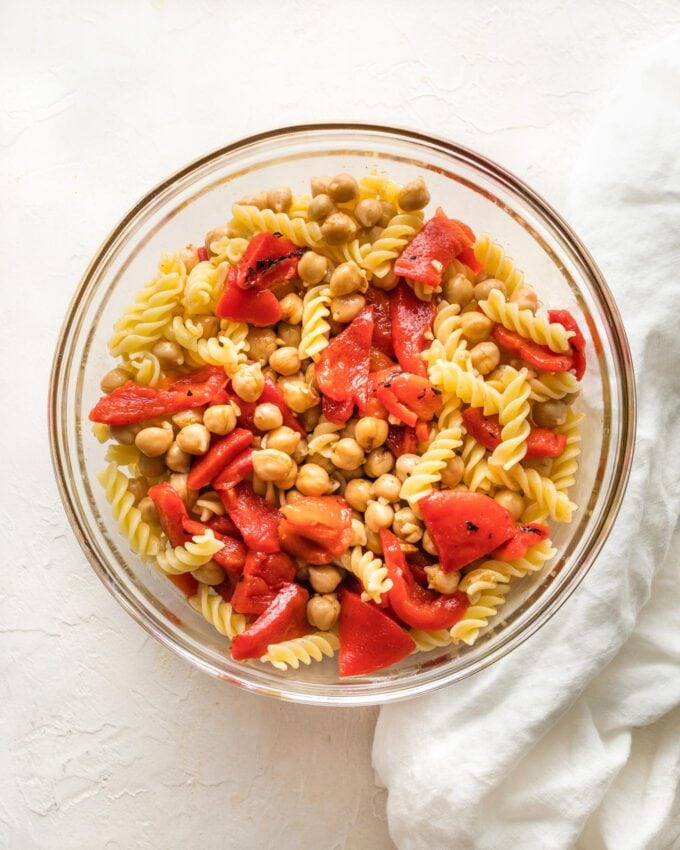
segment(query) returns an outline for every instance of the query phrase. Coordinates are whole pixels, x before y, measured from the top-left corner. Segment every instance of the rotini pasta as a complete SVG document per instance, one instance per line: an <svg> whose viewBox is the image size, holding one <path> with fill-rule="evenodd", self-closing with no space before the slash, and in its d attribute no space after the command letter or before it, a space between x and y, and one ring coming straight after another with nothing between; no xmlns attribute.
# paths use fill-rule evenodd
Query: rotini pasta
<svg viewBox="0 0 680 850"><path fill-rule="evenodd" d="M318 359L321 352L328 344L328 337L330 330L330 325L326 320L330 313L330 305L331 301L330 288L325 284L321 284L308 290L303 300L302 335L298 350L301 360L310 357L314 360Z"/></svg>
<svg viewBox="0 0 680 850"><path fill-rule="evenodd" d="M192 363L197 366L207 364L224 367L226 373L232 377L240 364L245 361L247 325L228 321L216 336L204 339L202 326L191 319L175 316L165 332L165 336L185 349Z"/></svg>
<svg viewBox="0 0 680 850"><path fill-rule="evenodd" d="M221 634L231 639L245 630L246 626L246 618L241 614L235 613L231 604L225 600L209 586L199 582L197 594L189 599L190 604Z"/></svg>
<svg viewBox="0 0 680 850"><path fill-rule="evenodd" d="M493 452L489 461L491 465L500 465L505 470L511 469L523 459L527 448L526 442L531 429L528 419L530 412L530 406L528 400L530 393L530 387L527 380L527 369L521 369L510 382L502 395L499 416L499 420L502 427L501 436L501 442Z"/></svg>
<svg viewBox="0 0 680 850"><path fill-rule="evenodd" d="M222 549L224 544L215 538L214 533L208 529L202 534L193 536L192 541L183 546L172 547L168 545L165 550L158 553L156 561L158 566L162 571L171 575L178 575L196 570L210 561L215 553Z"/></svg>
<svg viewBox="0 0 680 850"><path fill-rule="evenodd" d="M562 454L553 461L550 477L558 491L566 492L575 482L575 477L578 470L578 457L580 453L580 446L581 438L579 426L584 417L581 413L575 412L572 408L568 408L566 422L555 429L557 433L566 435L567 439L566 446Z"/></svg>
<svg viewBox="0 0 680 850"><path fill-rule="evenodd" d="M576 507L568 498L566 494L558 490L552 480L541 475L535 469L525 469L520 462L508 472L497 466L489 466L489 474L492 481L497 485L513 490L521 490L527 498L536 503L538 509L544 508L555 521L570 522L573 511Z"/></svg>
<svg viewBox="0 0 680 850"><path fill-rule="evenodd" d="M390 220L387 226L380 235L377 241L373 243L363 259L363 268L369 271L378 278L384 277L390 270L392 262L401 252L407 243L411 241L421 228L423 223L422 213L399 213Z"/></svg>
<svg viewBox="0 0 680 850"><path fill-rule="evenodd" d="M504 594L507 590L507 586L499 585L493 593L483 594L474 605L470 605L465 614L450 630L451 639L454 644L464 643L470 645L474 644L478 637L481 630L487 627L490 619L496 615L499 609L505 602Z"/></svg>
<svg viewBox="0 0 680 850"><path fill-rule="evenodd" d="M449 629L431 630L410 629L409 634L416 644L412 654L430 651L437 648L441 648L449 645L453 642Z"/></svg>
<svg viewBox="0 0 680 850"><path fill-rule="evenodd" d="M462 579L459 586L459 590L467 594L472 605L476 605L483 594L496 592L499 585L508 585L512 579L522 578L531 573L539 571L550 560L555 557L556 551L549 540L544 540L527 550L524 557L507 562L495 560L488 560L483 562L480 567L470 570Z"/></svg>
<svg viewBox="0 0 680 850"><path fill-rule="evenodd" d="M326 657L332 657L339 647L339 640L336 634L331 631L310 634L280 643L272 644L268 647L267 652L260 660L271 664L279 670L285 670L289 668L298 669L301 663L307 665L314 661L321 661Z"/></svg>
<svg viewBox="0 0 680 850"><path fill-rule="evenodd" d="M370 599L379 604L382 599L382 594L387 593L392 587L392 582L387 576L387 569L379 558L369 551L365 552L358 546L340 557L337 562L341 566L354 574L360 581L364 589L362 595L362 599Z"/></svg>
<svg viewBox="0 0 680 850"><path fill-rule="evenodd" d="M130 370L132 379L139 385L156 386L164 376L159 360L151 351L144 351L137 353L132 353L126 363Z"/></svg>
<svg viewBox="0 0 680 850"><path fill-rule="evenodd" d="M496 279L503 281L509 296L513 294L516 289L526 286L523 273L515 267L514 263L505 253L499 244L493 241L489 235L485 234L478 238L473 247L476 258L484 267L487 274Z"/></svg>
<svg viewBox="0 0 680 850"><path fill-rule="evenodd" d="M487 450L475 440L471 436L467 435L464 440L461 456L464 464L463 482L470 492L480 492L489 493L493 487L488 475Z"/></svg>
<svg viewBox="0 0 680 850"><path fill-rule="evenodd" d="M99 473L97 477L100 483L104 487L107 500L111 506L114 518L118 521L119 529L127 538L132 550L144 558L151 557L157 554L160 544L158 530L142 520L140 511L135 505L135 498L128 488L129 478L119 471L115 462L109 464L105 470Z"/></svg>
<svg viewBox="0 0 680 850"><path fill-rule="evenodd" d="M451 361L460 357L461 353L466 348L467 342L462 336L460 309L458 304L450 304L442 299L438 306L433 325L434 340L430 348L423 352L423 357L430 366L440 360Z"/></svg>
<svg viewBox="0 0 680 850"><path fill-rule="evenodd" d="M506 328L534 341L538 344L547 346L552 350L559 353L570 351L569 338L574 332L568 332L560 323L552 323L540 315L536 315L529 309L521 309L516 303L508 302L502 292L498 289L492 289L487 299L479 302L479 307L492 321L500 323Z"/></svg>
<svg viewBox="0 0 680 850"><path fill-rule="evenodd" d="M578 392L579 388L579 382L573 373L569 372L564 372L560 373L544 373L530 380L531 391L530 400L540 403L550 400L559 400L570 394Z"/></svg>
<svg viewBox="0 0 680 850"><path fill-rule="evenodd" d="M232 208L233 218L235 225L251 235L260 232L278 232L298 245L313 248L320 246L323 241L319 225L314 222L308 222L299 217L291 218L286 213L275 213L270 210L260 210L254 206L234 204Z"/></svg>
<svg viewBox="0 0 680 850"><path fill-rule="evenodd" d="M446 393L454 394L465 403L475 407L482 407L484 415L491 415L499 412L501 405L501 394L498 390L491 387L483 380L461 366L459 362L437 360L429 368L430 379L434 386L440 388Z"/></svg>
<svg viewBox="0 0 680 850"><path fill-rule="evenodd" d="M210 248L211 253L210 262L216 269L224 263L231 265L237 265L245 252L248 244L248 240L242 237L233 237L225 236L211 243Z"/></svg>
<svg viewBox="0 0 680 850"><path fill-rule="evenodd" d="M217 268L209 261L198 262L189 274L185 285L184 292L181 302L189 316L209 313L213 311L216 299L217 279Z"/></svg>

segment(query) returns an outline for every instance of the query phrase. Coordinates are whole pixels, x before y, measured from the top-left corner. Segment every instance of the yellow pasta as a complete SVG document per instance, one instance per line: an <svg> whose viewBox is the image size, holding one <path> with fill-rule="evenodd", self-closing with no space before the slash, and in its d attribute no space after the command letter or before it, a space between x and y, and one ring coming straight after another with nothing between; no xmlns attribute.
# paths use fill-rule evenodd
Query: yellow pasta
<svg viewBox="0 0 680 850"><path fill-rule="evenodd" d="M379 558L369 551L364 551L358 546L340 557L337 561L339 565L353 573L360 581L363 587L362 600L370 599L377 603L381 602L383 594L388 592L393 586L392 581L387 576L387 569Z"/></svg>
<svg viewBox="0 0 680 850"><path fill-rule="evenodd" d="M415 643L415 647L412 653L425 652L450 645L452 641L450 630L446 629L434 630L409 629L409 634Z"/></svg>
<svg viewBox="0 0 680 850"><path fill-rule="evenodd" d="M189 599L190 604L221 634L231 639L245 630L247 624L244 615L235 613L231 604L225 600L209 586L203 583L199 583L197 594Z"/></svg>
<svg viewBox="0 0 680 850"><path fill-rule="evenodd" d="M400 213L392 218L377 240L373 243L363 259L363 267L379 278L383 277L389 272L393 260L400 255L404 247L411 241L421 228L423 224L423 213Z"/></svg>
<svg viewBox="0 0 680 850"><path fill-rule="evenodd" d="M493 593L483 594L474 605L470 605L464 615L450 630L450 635L454 644L464 643L468 645L474 644L478 637L481 630L487 626L490 619L497 614L498 610L505 602L504 594L507 590L507 586L499 585Z"/></svg>
<svg viewBox="0 0 680 850"><path fill-rule="evenodd" d="M237 227L252 235L261 232L278 232L298 245L314 248L320 245L323 241L319 225L314 222L308 222L301 218L290 218L286 213L276 213L269 209L261 210L254 206L234 204L232 208L233 220Z"/></svg>
<svg viewBox="0 0 680 850"><path fill-rule="evenodd" d="M126 362L126 367L130 370L132 379L139 385L156 386L164 376L164 374L157 357L150 351L137 352L130 355Z"/></svg>
<svg viewBox="0 0 680 850"><path fill-rule="evenodd" d="M561 373L544 373L530 380L531 392L530 399L535 402L541 403L550 400L559 400L570 394L578 392L580 387L579 382L574 374L570 372L563 372Z"/></svg>
<svg viewBox="0 0 680 850"><path fill-rule="evenodd" d="M217 268L209 261L198 262L189 274L186 282L183 296L181 302L189 316L213 312L216 300L217 291Z"/></svg>
<svg viewBox="0 0 680 850"><path fill-rule="evenodd" d="M501 280L506 286L508 295L512 295L515 290L526 285L523 273L515 267L514 263L505 253L499 244L493 241L489 235L484 234L478 238L473 247L476 259L483 265L487 274L495 279Z"/></svg>
<svg viewBox="0 0 680 850"><path fill-rule="evenodd" d="M464 440L461 456L465 464L463 478L463 482L471 492L483 492L488 494L493 487L488 475L487 450L471 436L467 435Z"/></svg>
<svg viewBox="0 0 680 850"><path fill-rule="evenodd" d="M430 379L434 386L441 389L445 392L455 394L465 403L475 407L481 407L485 416L499 412L501 405L501 393L496 389L490 386L483 380L461 366L459 362L453 362L437 360L429 368Z"/></svg>
<svg viewBox="0 0 680 850"><path fill-rule="evenodd" d="M260 660L271 664L279 670L285 670L289 668L298 669L301 663L307 665L314 661L321 661L326 657L332 657L339 647L339 640L336 634L330 630L326 632L318 632L268 646L267 652Z"/></svg>
<svg viewBox="0 0 680 850"><path fill-rule="evenodd" d="M328 337L330 330L330 325L326 320L330 313L331 296L329 286L324 283L309 289L305 295L303 301L302 334L298 350L300 359L311 358L315 361L319 359L320 353L328 344Z"/></svg>
<svg viewBox="0 0 680 850"><path fill-rule="evenodd" d="M524 557L507 562L492 559L485 561L478 567L466 573L459 584L459 590L466 593L472 605L476 605L483 594L496 591L499 585L508 585L512 579L522 578L531 573L541 570L548 561L555 557L556 551L549 540L544 540L527 550Z"/></svg>
<svg viewBox="0 0 680 850"><path fill-rule="evenodd" d="M531 501L536 502L538 509L544 508L555 521L570 522L576 505L569 500L566 494L558 490L552 480L540 475L535 469L525 469L520 463L508 471L496 466L489 466L489 475L494 484L513 490L519 490Z"/></svg>
<svg viewBox="0 0 680 850"><path fill-rule="evenodd" d="M182 546L173 547L169 544L165 550L158 553L156 561L159 568L164 572L171 575L178 575L196 570L210 561L215 553L221 550L225 544L215 538L214 533L209 529L200 535L194 535L191 541Z"/></svg>
<svg viewBox="0 0 680 850"><path fill-rule="evenodd" d="M499 421L502 427L501 436L501 442L494 450L489 461L490 465L499 465L505 470L511 469L522 460L526 453L527 447L526 442L531 429L528 419L530 412L530 406L528 400L530 393L530 387L527 380L527 370L523 369L516 373L502 394Z"/></svg>
<svg viewBox="0 0 680 850"><path fill-rule="evenodd" d="M343 430L345 425L331 422L322 416L308 439L308 451L309 455L313 455L317 454L326 458L330 458L333 448L340 438L339 432Z"/></svg>
<svg viewBox="0 0 680 850"><path fill-rule="evenodd" d="M371 174L363 176L359 181L360 199L369 198L373 198L397 205L397 197L400 190L401 186L393 180L384 172L379 172L375 170Z"/></svg>
<svg viewBox="0 0 680 850"><path fill-rule="evenodd" d="M494 322L500 323L506 328L549 348L558 353L564 353L570 351L569 338L573 335L573 331L567 331L560 323L552 323L540 315L536 315L529 309L520 309L518 304L507 301L500 289L492 289L487 299L479 302L479 306L486 316Z"/></svg>
<svg viewBox="0 0 680 850"><path fill-rule="evenodd" d="M216 268L226 262L230 265L237 265L241 259L248 245L248 239L241 237L232 237L226 236L211 243L210 248L211 254L210 263Z"/></svg>
<svg viewBox="0 0 680 850"><path fill-rule="evenodd" d="M575 477L578 470L578 463L577 459L580 454L580 444L581 440L580 429L580 424L584 417L581 413L576 412L570 407L567 412L567 417L564 424L555 428L556 433L567 435L567 442L564 452L553 461L550 477L558 491L566 492L575 482Z"/></svg>
<svg viewBox="0 0 680 850"><path fill-rule="evenodd" d="M128 489L129 478L117 469L116 463L110 463L105 470L97 475L98 480L105 490L107 500L111 505L113 516L117 520L121 533L127 538L132 550L145 558L155 556L159 549L160 543L158 530L142 520L140 511L135 505L135 500L133 495Z"/></svg>
<svg viewBox="0 0 680 850"><path fill-rule="evenodd" d="M434 340L430 348L423 352L423 357L427 363L431 365L440 360L450 361L456 359L467 346L466 340L462 336L460 309L458 304L450 304L442 299L438 306L433 325Z"/></svg>
<svg viewBox="0 0 680 850"><path fill-rule="evenodd" d="M192 319L175 316L170 326L166 329L165 336L178 344L188 352L189 360L196 366L207 364L222 366L230 377L235 373L239 365L246 360L245 354L247 347L246 339L248 328L244 323L224 322L224 326L215 337L203 338L203 327Z"/></svg>

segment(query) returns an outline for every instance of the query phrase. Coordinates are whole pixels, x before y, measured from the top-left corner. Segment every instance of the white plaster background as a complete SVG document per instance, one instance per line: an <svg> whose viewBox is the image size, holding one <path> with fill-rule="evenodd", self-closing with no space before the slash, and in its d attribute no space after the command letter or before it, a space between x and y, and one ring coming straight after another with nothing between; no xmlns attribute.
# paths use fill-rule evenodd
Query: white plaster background
<svg viewBox="0 0 680 850"><path fill-rule="evenodd" d="M242 693L194 671L152 640L120 610L88 567L68 527L52 479L46 432L46 393L52 351L65 309L89 258L114 223L144 191L183 163L234 138L277 125L344 117L407 125L456 139L496 159L526 179L560 209L575 152L629 53L680 26L680 5L669 0L465 2L206 2L35 2L3 0L0 7L0 324L3 449L0 530L0 847L24 849L235 848L390 848L382 792L374 787L369 757L375 710L347 711L304 708Z"/></svg>

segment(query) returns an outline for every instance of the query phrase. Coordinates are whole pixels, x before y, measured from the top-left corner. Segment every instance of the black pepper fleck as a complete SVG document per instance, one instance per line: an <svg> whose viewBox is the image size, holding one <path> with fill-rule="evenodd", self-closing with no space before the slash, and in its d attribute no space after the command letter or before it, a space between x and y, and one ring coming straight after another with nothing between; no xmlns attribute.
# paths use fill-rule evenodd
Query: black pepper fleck
<svg viewBox="0 0 680 850"><path fill-rule="evenodd" d="M468 520L467 522L466 520L466 527L469 532L475 532L479 530L479 527L472 522Z"/></svg>

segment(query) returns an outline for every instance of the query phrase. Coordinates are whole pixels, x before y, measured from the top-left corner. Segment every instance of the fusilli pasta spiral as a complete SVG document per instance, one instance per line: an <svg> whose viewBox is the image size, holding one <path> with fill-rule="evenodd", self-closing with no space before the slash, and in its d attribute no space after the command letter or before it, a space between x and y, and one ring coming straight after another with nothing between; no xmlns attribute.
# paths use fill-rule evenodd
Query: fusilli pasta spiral
<svg viewBox="0 0 680 850"><path fill-rule="evenodd" d="M479 306L486 316L493 321L501 324L506 328L534 341L540 345L548 346L553 351L563 353L570 350L569 337L573 335L572 331L568 331L559 323L552 323L542 316L536 315L529 309L521 309L516 303L508 302L502 292L498 289L492 289L487 299L479 302Z"/></svg>
<svg viewBox="0 0 680 850"><path fill-rule="evenodd" d="M228 375L232 376L242 362L246 359L245 354L247 347L246 339L248 328L244 323L230 322L223 322L224 327L216 336L203 339L203 327L191 319L175 316L170 326L166 329L165 336L178 344L188 352L190 361L197 366L208 364L223 367Z"/></svg>
<svg viewBox="0 0 680 850"><path fill-rule="evenodd" d="M326 458L330 458L333 448L340 438L339 432L343 430L345 425L331 422L322 416L317 424L308 440L308 451L309 455L317 454Z"/></svg>
<svg viewBox="0 0 680 850"><path fill-rule="evenodd" d="M489 466L489 475L494 484L513 490L521 490L528 499L537 503L537 509L545 508L551 517L557 521L569 522L576 507L568 498L566 494L558 490L552 480L540 475L535 469L525 469L520 462L508 472L497 466Z"/></svg>
<svg viewBox="0 0 680 850"><path fill-rule="evenodd" d="M526 285L523 273L515 267L514 263L505 253L499 244L493 241L489 234L484 234L478 238L473 247L476 259L485 266L485 271L488 275L505 283L508 295L512 295L515 290Z"/></svg>
<svg viewBox="0 0 680 850"><path fill-rule="evenodd" d="M268 646L267 652L260 660L271 664L279 670L285 670L289 668L298 669L300 664L308 665L313 661L322 661L324 657L332 657L339 647L339 639L333 631L318 632Z"/></svg>
<svg viewBox="0 0 680 850"><path fill-rule="evenodd" d="M126 364L132 374L132 379L139 385L156 386L164 376L159 360L151 351L144 351L131 354Z"/></svg>
<svg viewBox="0 0 680 850"><path fill-rule="evenodd" d="M463 482L471 492L480 492L489 493L493 486L489 478L486 449L469 435L465 437L461 456L465 464L463 478Z"/></svg>
<svg viewBox="0 0 680 850"><path fill-rule="evenodd" d="M433 331L435 339L431 346L422 354L427 363L432 364L441 359L449 361L453 360L466 348L467 342L462 336L460 309L459 305L441 301L438 307L433 323Z"/></svg>
<svg viewBox="0 0 680 850"><path fill-rule="evenodd" d="M246 622L244 615L235 613L231 604L225 600L209 586L203 583L199 583L197 594L189 599L190 604L221 634L231 639L245 630Z"/></svg>
<svg viewBox="0 0 680 850"><path fill-rule="evenodd" d="M522 578L531 573L536 572L543 568L546 562L554 558L556 551L549 540L544 540L527 550L524 557L507 562L491 559L482 563L480 567L474 569L467 573L462 579L459 586L460 591L467 593L471 604L475 605L484 593L496 591L498 585L507 584L514 578Z"/></svg>
<svg viewBox="0 0 680 850"><path fill-rule="evenodd" d="M489 461L491 465L501 465L506 471L512 468L525 457L527 447L526 442L531 429L528 419L530 412L530 406L528 400L530 393L530 387L527 380L527 369L517 372L502 394L499 421L502 426L501 437L501 442L494 450Z"/></svg>
<svg viewBox="0 0 680 850"><path fill-rule="evenodd" d="M563 372L559 373L544 373L530 380L531 391L530 400L540 403L550 400L558 400L569 394L578 392L580 385L574 374L570 372Z"/></svg>
<svg viewBox="0 0 680 850"><path fill-rule="evenodd" d="M201 261L190 272L186 281L184 292L181 302L189 316L213 312L216 297L217 279L217 268L209 261Z"/></svg>
<svg viewBox="0 0 680 850"><path fill-rule="evenodd" d="M483 594L474 605L470 605L465 614L450 630L450 635L454 644L464 643L468 645L474 644L478 637L481 630L487 626L490 619L497 614L498 610L505 602L504 594L507 590L507 586L497 586L493 593Z"/></svg>
<svg viewBox="0 0 680 850"><path fill-rule="evenodd" d="M210 243L210 250L212 255L210 259L211 264L216 268L225 262L231 265L237 265L241 259L248 245L248 239L241 237L229 237L227 236Z"/></svg>
<svg viewBox="0 0 680 850"><path fill-rule="evenodd" d="M462 367L459 362L437 360L429 368L430 379L434 386L441 389L445 392L454 394L465 403L475 407L481 407L485 416L499 412L501 404L501 393L496 389L488 385L483 379L476 376Z"/></svg>
<svg viewBox="0 0 680 850"><path fill-rule="evenodd" d="M369 551L364 551L358 546L340 557L337 561L339 565L353 573L360 581L364 589L361 598L365 600L370 599L377 603L381 602L382 594L388 592L393 586L392 581L387 576L387 569L379 558Z"/></svg>
<svg viewBox="0 0 680 850"><path fill-rule="evenodd" d="M158 553L156 561L162 571L172 575L177 575L193 571L209 562L214 554L223 548L224 544L215 538L214 533L209 529L202 534L193 536L192 540L183 546L172 547L169 544L165 550Z"/></svg>
<svg viewBox="0 0 680 850"><path fill-rule="evenodd" d="M409 634L416 644L412 654L419 652L426 652L436 648L440 648L451 644L452 640L449 629L431 630L410 629Z"/></svg>
<svg viewBox="0 0 680 850"><path fill-rule="evenodd" d="M116 463L110 463L107 468L97 475L98 480L105 490L106 498L111 506L113 515L118 522L120 531L127 537L132 550L144 558L154 556L159 551L160 541L158 530L142 520L140 511L134 504L135 500L133 495L128 489L129 478L117 469Z"/></svg>
<svg viewBox="0 0 680 850"><path fill-rule="evenodd" d="M291 218L286 213L276 213L269 209L261 210L254 206L234 204L232 208L233 218L235 225L250 234L262 232L278 232L298 245L314 248L320 245L323 241L319 225L314 222L308 222L299 217Z"/></svg>
<svg viewBox="0 0 680 850"><path fill-rule="evenodd" d="M575 411L570 407L567 412L567 417L564 424L554 429L557 433L566 435L567 439L566 447L562 454L553 461L550 477L558 491L567 491L575 482L575 476L578 469L578 458L580 454L580 448L581 436L579 427L584 415Z"/></svg>
<svg viewBox="0 0 680 850"><path fill-rule="evenodd" d="M363 267L371 272L377 277L383 277L389 272L392 262L401 252L406 245L411 241L421 228L423 223L423 213L400 213L393 217L363 258Z"/></svg>
<svg viewBox="0 0 680 850"><path fill-rule="evenodd" d="M329 286L324 283L309 289L305 295L303 301L302 334L298 349L300 359L311 358L316 361L319 357L321 352L328 344L328 335L330 331L330 326L326 319L330 314L331 295Z"/></svg>

